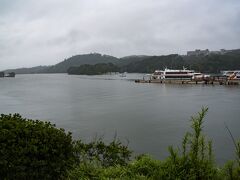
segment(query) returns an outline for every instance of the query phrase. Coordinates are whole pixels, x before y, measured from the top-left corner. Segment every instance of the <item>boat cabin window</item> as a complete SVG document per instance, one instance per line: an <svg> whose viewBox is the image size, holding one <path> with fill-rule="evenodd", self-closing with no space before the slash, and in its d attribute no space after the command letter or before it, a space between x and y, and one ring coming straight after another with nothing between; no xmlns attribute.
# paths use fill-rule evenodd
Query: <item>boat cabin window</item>
<svg viewBox="0 0 240 180"><path fill-rule="evenodd" d="M193 77L191 76L165 76L166 79L169 79L167 78L172 79L191 79Z"/></svg>
<svg viewBox="0 0 240 180"><path fill-rule="evenodd" d="M166 72L166 74L188 74L190 72Z"/></svg>

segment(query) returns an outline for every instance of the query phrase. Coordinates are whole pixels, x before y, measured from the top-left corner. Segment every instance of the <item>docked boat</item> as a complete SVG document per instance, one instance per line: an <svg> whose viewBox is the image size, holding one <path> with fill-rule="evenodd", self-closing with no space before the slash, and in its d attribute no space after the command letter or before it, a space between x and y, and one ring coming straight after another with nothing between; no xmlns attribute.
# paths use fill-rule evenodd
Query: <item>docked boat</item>
<svg viewBox="0 0 240 180"><path fill-rule="evenodd" d="M221 71L222 75L226 77L228 78L226 79L233 80L240 80L240 70L230 70L228 71Z"/></svg>
<svg viewBox="0 0 240 180"><path fill-rule="evenodd" d="M208 75L205 75L201 73L197 73L193 70L188 70L185 68L184 68L181 70L167 69L167 68L164 70L157 70L152 74L151 78L154 79L171 80L185 80L202 79L208 77Z"/></svg>

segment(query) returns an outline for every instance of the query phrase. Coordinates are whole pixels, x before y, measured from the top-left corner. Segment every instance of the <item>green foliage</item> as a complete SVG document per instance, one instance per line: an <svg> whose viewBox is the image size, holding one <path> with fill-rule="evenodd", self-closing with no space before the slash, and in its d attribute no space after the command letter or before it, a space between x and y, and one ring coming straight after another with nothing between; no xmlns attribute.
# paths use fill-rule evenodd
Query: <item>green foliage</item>
<svg viewBox="0 0 240 180"><path fill-rule="evenodd" d="M65 177L67 172L71 167L74 161L73 147L72 142L72 138L70 133L66 134L63 129L58 129L53 125L47 122L29 120L23 118L18 114L10 115L1 115L0 118L0 177L8 179L60 179Z"/></svg>
<svg viewBox="0 0 240 180"><path fill-rule="evenodd" d="M240 166L240 140L238 143L237 141L236 152L237 161L239 168Z"/></svg>
<svg viewBox="0 0 240 180"><path fill-rule="evenodd" d="M232 161L228 161L223 168L221 173L222 177L225 177L225 179L230 180L240 180L240 166L238 166L236 162Z"/></svg>
<svg viewBox="0 0 240 180"><path fill-rule="evenodd" d="M176 149L171 146L169 148L169 157L164 161L156 160L147 155L142 155L137 157L128 163L122 164L113 163L105 166L101 158L91 158L77 166L75 168L69 175L69 179L147 179L156 180L160 179L169 180L173 180L177 179L182 180L206 180L204 179L223 180L228 179L235 180L239 180L239 170L238 159L229 163L223 168L221 169L216 166L213 155L212 146L212 142L205 137L203 133L203 124L208 108L202 108L202 110L195 116L191 118L192 127L192 131L186 133L182 141L181 147ZM80 149L85 149L81 147Z"/></svg>
<svg viewBox="0 0 240 180"><path fill-rule="evenodd" d="M235 161L228 161L225 166L223 170L225 171L223 171L228 178L229 179L240 179L240 141L236 142L236 141L233 136L230 130L225 123L225 126L229 133L235 147L236 159Z"/></svg>
<svg viewBox="0 0 240 180"><path fill-rule="evenodd" d="M71 171L69 175L69 179L98 179L105 180L103 179L127 180L136 179L136 180L157 179L160 166L160 162L149 157L149 156L145 155L141 157L140 157L126 165L122 166L123 165L117 165L106 167L100 166L102 165L95 161L92 161L87 163L81 164Z"/></svg>
<svg viewBox="0 0 240 180"><path fill-rule="evenodd" d="M229 178L230 179L236 179L240 180L240 142L239 140L236 144L235 148L236 152L236 160L234 161L229 161L225 166L225 170L226 174Z"/></svg>
<svg viewBox="0 0 240 180"><path fill-rule="evenodd" d="M94 161L100 162L101 166L106 167L118 165L125 165L129 162L131 155L132 152L128 149L128 147L118 140L114 139L113 141L108 144L104 143L102 139L98 139L89 143L83 143L81 140L75 141L75 150L76 156L77 156L80 163L84 163Z"/></svg>
<svg viewBox="0 0 240 180"><path fill-rule="evenodd" d="M216 177L217 171L216 167L214 163L212 151L212 141L206 141L206 137L202 134L203 128L203 120L209 108L202 108L202 111L196 116L191 118L192 124L192 132L189 132L184 136L181 149L174 149L173 147L169 147L170 156L164 165L164 179L213 179Z"/></svg>
<svg viewBox="0 0 240 180"><path fill-rule="evenodd" d="M107 180L111 179L122 180L134 179L139 180L157 180L161 179L168 180L227 180L240 180L240 142L235 142L236 158L234 161L230 161L221 169L215 164L211 141L207 139L203 133L203 124L208 108L202 108L201 112L191 118L192 130L186 133L182 141L181 147L175 148L169 147L169 154L168 158L162 161L154 159L148 155L141 155L131 159L132 152L120 141L115 139L109 143L105 143L102 139L98 139L89 143L85 143L80 140L73 141L70 133L66 134L63 129L58 129L53 125L49 123L36 120L36 121L25 119L18 114L10 115L1 115L0 120L0 179L7 179L80 179L96 179Z"/></svg>
<svg viewBox="0 0 240 180"><path fill-rule="evenodd" d="M77 166L72 170L71 170L69 174L68 179L74 179L72 180L80 179L78 180L87 179L99 179L101 173L103 168L96 163L92 161L93 162L88 162L82 163Z"/></svg>
<svg viewBox="0 0 240 180"><path fill-rule="evenodd" d="M148 155L142 155L138 157L136 157L136 160L129 164L129 169L130 169L132 174L135 174L143 176L149 178L156 178L160 176L161 171L161 167L162 163L158 160L153 159L153 158Z"/></svg>
<svg viewBox="0 0 240 180"><path fill-rule="evenodd" d="M170 68L178 69L182 69L185 64L183 59L181 56L174 54L173 55L161 56L150 56L145 58L140 61L135 61L128 64L122 67L121 66L121 71L132 72L147 73L151 73L155 71L157 69L163 69L167 67Z"/></svg>
<svg viewBox="0 0 240 180"><path fill-rule="evenodd" d="M85 64L92 65L98 64L101 63L111 63L115 64L118 60L118 58L111 56L106 55L102 55L98 53L92 53L90 54L86 54L76 55L69 58L55 65L51 66L47 68L42 72L47 73L67 73L68 69L71 67L78 67Z"/></svg>
<svg viewBox="0 0 240 180"><path fill-rule="evenodd" d="M106 64L102 63L100 64L90 65L88 64L82 65L78 67L70 67L67 72L69 73L67 74L84 75L98 75L105 74L109 72L118 72L119 70L119 68L113 64L111 63Z"/></svg>

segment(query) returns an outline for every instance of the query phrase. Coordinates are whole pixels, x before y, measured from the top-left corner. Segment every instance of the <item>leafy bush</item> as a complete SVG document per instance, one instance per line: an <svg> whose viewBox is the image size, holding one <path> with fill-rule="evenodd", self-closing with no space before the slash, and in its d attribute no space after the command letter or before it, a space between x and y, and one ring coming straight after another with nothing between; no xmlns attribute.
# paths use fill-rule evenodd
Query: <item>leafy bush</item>
<svg viewBox="0 0 240 180"><path fill-rule="evenodd" d="M234 139L233 138L235 147L236 155L236 160L234 161L228 161L225 165L222 170L222 176L226 177L226 179L233 180L240 180L240 141L236 143Z"/></svg>
<svg viewBox="0 0 240 180"><path fill-rule="evenodd" d="M236 153L236 160L230 161L222 168L217 167L214 161L214 157L212 149L212 142L206 138L203 132L203 121L208 109L203 107L200 113L191 118L192 126L192 131L186 133L182 141L181 147L175 148L169 146L169 157L162 161L154 159L147 155L140 155L133 159L131 156L132 152L120 141L115 139L111 142L107 144L101 139L96 140L89 143L83 143L81 140L73 141L70 133L66 134L63 129L58 129L50 123L25 119L18 114L10 115L0 115L0 179L74 179L100 179L106 180L111 179L122 180L128 180L132 179L141 180L145 179L154 180L162 179L167 180L203 180L207 179L220 180L240 180L240 142L234 142Z"/></svg>
<svg viewBox="0 0 240 180"><path fill-rule="evenodd" d="M116 139L111 142L107 144L100 138L89 143L85 143L80 140L74 141L74 151L77 158L77 162L74 169L70 171L68 179L97 179L114 178L125 176L126 172L125 171L131 157L132 151L129 150L127 146L120 141Z"/></svg>
<svg viewBox="0 0 240 180"><path fill-rule="evenodd" d="M163 170L164 174L163 178L166 179L215 179L217 176L217 169L214 163L212 148L212 141L207 141L205 137L202 133L203 127L203 120L209 108L202 108L202 112L199 112L197 116L191 118L192 124L192 132L188 132L184 137L182 143L182 148L175 149L171 146L169 149L170 155L163 166Z"/></svg>
<svg viewBox="0 0 240 180"><path fill-rule="evenodd" d="M136 157L135 161L131 162L129 165L129 169L131 170L132 174L137 174L142 176L151 178L155 177L156 178L160 176L162 163L158 160L153 159L153 158L148 155L142 155L137 157Z"/></svg>
<svg viewBox="0 0 240 180"><path fill-rule="evenodd" d="M102 139L98 139L89 143L83 143L81 140L75 141L75 150L76 156L77 156L80 163L86 162L97 161L103 166L106 167L117 165L126 165L129 161L132 153L133 152L128 149L128 146L124 145L121 141L115 139L111 142L108 144L104 143Z"/></svg>
<svg viewBox="0 0 240 180"><path fill-rule="evenodd" d="M70 133L66 134L63 129L57 129L55 126L48 122L30 120L22 118L19 114L10 115L1 115L0 118L0 175L1 179L34 179L32 178L41 179L61 179L65 177L68 171L71 167L74 161L72 138Z"/></svg>
<svg viewBox="0 0 240 180"><path fill-rule="evenodd" d="M162 161L156 160L147 155L142 155L137 157L128 163L104 163L105 159L99 158L101 146L106 147L102 141L93 143L87 148L82 148L87 144L81 144L81 150L85 149L88 150L81 154L87 154L87 161L83 161L80 165L76 166L74 170L70 172L69 177L71 179L144 179L159 180L157 179L172 180L178 179L185 180L203 180L207 179L220 180L240 180L240 167L239 163L240 155L240 142L236 146L237 159L228 163L224 168L218 168L214 161L214 158L212 150L212 142L206 138L203 132L203 124L208 108L202 108L202 110L195 116L191 118L192 126L192 131L186 133L183 139L181 147L175 149L171 145L169 148L170 155L166 160ZM110 153L105 150L106 155ZM120 146L115 148L119 150ZM89 157L89 151L91 155Z"/></svg>
<svg viewBox="0 0 240 180"><path fill-rule="evenodd" d="M148 156L145 155L140 158L136 160L134 160L128 164L126 165L117 165L106 167L103 166L96 161L86 162L87 163L82 163L73 170L71 171L69 175L69 179L80 179L78 180L85 179L101 179L106 180L110 179L121 180L129 180L134 179L139 180L154 179L154 175L158 174L158 168L155 167L160 167L159 165L159 161L153 159Z"/></svg>

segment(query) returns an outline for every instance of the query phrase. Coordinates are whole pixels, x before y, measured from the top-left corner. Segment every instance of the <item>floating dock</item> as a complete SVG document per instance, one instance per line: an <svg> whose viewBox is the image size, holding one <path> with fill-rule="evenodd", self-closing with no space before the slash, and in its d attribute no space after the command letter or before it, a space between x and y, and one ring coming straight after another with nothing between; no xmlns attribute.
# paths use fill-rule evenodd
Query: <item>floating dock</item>
<svg viewBox="0 0 240 180"><path fill-rule="evenodd" d="M152 83L169 84L204 84L221 85L240 85L240 80L236 80L220 79L213 79L197 80L189 80L183 79L185 80L167 79L151 79L149 80L139 79L134 81L137 83Z"/></svg>

